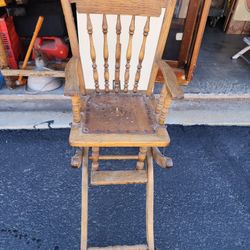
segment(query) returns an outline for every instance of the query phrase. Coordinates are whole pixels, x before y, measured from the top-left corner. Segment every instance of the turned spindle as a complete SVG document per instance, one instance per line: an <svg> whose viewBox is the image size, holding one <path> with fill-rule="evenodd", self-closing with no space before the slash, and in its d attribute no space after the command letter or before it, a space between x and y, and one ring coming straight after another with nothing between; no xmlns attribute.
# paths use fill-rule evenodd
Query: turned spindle
<svg viewBox="0 0 250 250"><path fill-rule="evenodd" d="M94 80L95 84L95 89L98 94L100 92L99 83L97 67L96 60L96 54L94 45L93 36L93 29L91 19L89 14L87 14L87 30L89 35L90 49L90 56L92 61L93 75Z"/></svg>
<svg viewBox="0 0 250 250"><path fill-rule="evenodd" d="M80 97L78 96L73 96L72 99L72 107L73 121L74 123L78 123L79 124L81 120L81 115L80 110L81 106Z"/></svg>
<svg viewBox="0 0 250 250"><path fill-rule="evenodd" d="M138 61L137 69L135 77L135 81L134 85L133 92L137 92L138 88L139 80L140 80L142 64L145 54L146 42L150 27L150 17L147 17L146 23L145 23L143 35L143 39L141 47L139 54L139 63Z"/></svg>
<svg viewBox="0 0 250 250"><path fill-rule="evenodd" d="M132 16L131 21L129 28L129 38L128 45L126 53L126 56L125 77L124 92L128 92L128 86L130 74L130 64L132 53L132 43L135 27L135 16Z"/></svg>
<svg viewBox="0 0 250 250"><path fill-rule="evenodd" d="M99 147L93 147L92 150L92 169L93 171L97 171L99 168L99 161L98 163L99 157L99 151L100 151Z"/></svg>
<svg viewBox="0 0 250 250"><path fill-rule="evenodd" d="M172 99L171 95L167 92L165 96L165 98L163 104L163 105L159 119L159 123L160 125L164 125L165 120L168 114L168 111L172 101Z"/></svg>
<svg viewBox="0 0 250 250"><path fill-rule="evenodd" d="M140 147L139 150L138 160L136 165L136 169L139 170L143 170L144 166L144 162L146 158L147 151L147 147Z"/></svg>
<svg viewBox="0 0 250 250"><path fill-rule="evenodd" d="M121 33L121 24L120 15L117 15L116 30L116 42L115 59L115 75L114 86L116 94L118 91L119 93L120 85L120 69L121 51L120 35Z"/></svg>
<svg viewBox="0 0 250 250"><path fill-rule="evenodd" d="M106 93L109 92L109 68L108 59L109 57L108 42L107 38L108 28L106 15L103 15L103 21L102 26L104 38L103 54L104 60L104 73L105 87L105 91Z"/></svg>
<svg viewBox="0 0 250 250"><path fill-rule="evenodd" d="M167 93L166 87L167 86L163 85L161 90L160 95L157 106L156 105L156 110L155 110L157 115L160 114L160 113L162 109L166 93Z"/></svg>

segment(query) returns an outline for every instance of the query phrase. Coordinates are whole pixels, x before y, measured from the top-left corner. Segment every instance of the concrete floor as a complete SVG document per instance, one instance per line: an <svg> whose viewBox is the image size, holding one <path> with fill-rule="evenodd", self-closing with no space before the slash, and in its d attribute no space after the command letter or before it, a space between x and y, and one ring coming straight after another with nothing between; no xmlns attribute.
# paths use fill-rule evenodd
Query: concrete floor
<svg viewBox="0 0 250 250"><path fill-rule="evenodd" d="M240 58L237 60L232 60L231 57L246 46L243 40L244 35L229 35L223 32L223 20L221 20L214 29L207 24L204 34L198 59L196 68L193 79L185 89L185 93L214 94L228 94L235 95L250 94L250 65ZM171 29L166 48L163 55L163 59L178 60L179 51L181 42L176 40L175 36L177 32L183 32L183 26L175 24ZM250 52L245 54L247 58L250 58Z"/></svg>
<svg viewBox="0 0 250 250"><path fill-rule="evenodd" d="M225 99L218 99L190 98L185 97L185 100L174 101L171 106L166 122L168 124L197 125L219 125L230 126L234 125L241 126L250 126L250 98L234 99L229 100ZM63 98L60 99L55 96L50 97L52 98L27 100L24 96L23 100L14 100L6 102L0 100L0 129L34 129L34 125L37 128L48 128L48 123L45 121L53 121L52 128L69 128L72 121L71 104L69 99Z"/></svg>
<svg viewBox="0 0 250 250"><path fill-rule="evenodd" d="M161 250L170 249L216 249L249 250L250 244L250 127L218 127L196 126L191 127L175 126L169 126L168 130L172 139L170 147L165 150L165 154L173 157L175 166L167 171L155 166L155 237L156 247ZM0 155L1 159L0 178L0 250L68 249L70 250L79 249L80 229L80 170L70 169L69 164L73 151L67 144L69 129L57 130L12 131L0 131ZM145 186L133 186L94 187L89 189L89 244L93 246L102 246L120 244L132 244L145 242ZM115 163L115 168L133 167L134 163L120 162L120 166ZM136 149L119 149L119 153L137 153ZM118 153L118 149L112 149L112 153ZM110 149L103 153L111 153ZM106 163L106 168L112 165Z"/></svg>
<svg viewBox="0 0 250 250"><path fill-rule="evenodd" d="M240 58L236 60L232 60L231 57L247 45L242 40L244 36L240 35L228 35L222 32L220 26L213 28L207 26L204 35L200 51L196 69L194 73L194 78L185 89L186 93L219 94L232 94L237 95L250 94L250 66L247 62ZM250 59L250 51L244 55Z"/></svg>

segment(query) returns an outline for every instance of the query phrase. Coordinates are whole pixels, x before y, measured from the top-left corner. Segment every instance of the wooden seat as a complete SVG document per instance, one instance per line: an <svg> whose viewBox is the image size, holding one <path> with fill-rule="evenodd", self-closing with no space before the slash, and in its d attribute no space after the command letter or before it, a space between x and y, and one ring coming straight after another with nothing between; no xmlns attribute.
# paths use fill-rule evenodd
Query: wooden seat
<svg viewBox="0 0 250 250"><path fill-rule="evenodd" d="M109 93L110 94L93 94L86 97L82 101L86 107L81 116L81 127L72 127L69 141L71 146L80 147L103 147L108 146L112 147L117 146L123 147L127 146L144 147L151 146L164 147L168 145L170 141L168 134L164 126L159 125L156 119L156 114L154 110L154 100L151 98L147 98L143 95L139 94L134 94L130 95Z"/></svg>
<svg viewBox="0 0 250 250"><path fill-rule="evenodd" d="M93 249L109 249L130 250L143 249L154 250L153 215L154 178L153 159L160 167L167 168L173 165L171 158L162 155L158 147L165 147L169 145L170 139L164 124L172 100L182 98L184 93L176 83L176 77L170 66L161 60L170 25L174 11L176 0L135 0L131 1L111 0L61 0L73 56L68 63L65 70L65 96L71 96L73 118L69 140L70 145L76 148L76 154L72 157L71 166L76 167L82 166L81 250ZM146 184L146 231L147 245L119 246L101 248L88 246L88 184L89 160L92 161L90 180L90 184L94 186L99 185ZM100 169L99 160L136 160L134 170L123 169L118 171ZM101 147L138 147L138 155L101 155ZM155 79L159 69L164 79L159 98L155 99L153 94ZM77 34L70 3L76 3L79 37ZM83 43L79 50L79 42Z"/></svg>
<svg viewBox="0 0 250 250"><path fill-rule="evenodd" d="M82 115L82 132L91 134L104 133L111 134L115 133L124 134L153 134L157 128L158 124L156 120L153 106L150 98L146 98L145 95L137 94L127 95L129 94L120 94L110 93L108 94L96 94L88 96L86 102L86 106L85 110Z"/></svg>

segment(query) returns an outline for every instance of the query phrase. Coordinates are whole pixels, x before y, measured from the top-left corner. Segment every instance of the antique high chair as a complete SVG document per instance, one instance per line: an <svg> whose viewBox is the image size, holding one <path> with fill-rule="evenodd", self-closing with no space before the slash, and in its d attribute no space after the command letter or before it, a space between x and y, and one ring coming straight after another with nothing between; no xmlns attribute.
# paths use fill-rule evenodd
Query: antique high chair
<svg viewBox="0 0 250 250"><path fill-rule="evenodd" d="M66 76L65 95L72 97L72 104L73 120L69 140L70 145L76 148L76 153L72 158L71 164L75 167L82 167L82 203L81 226L81 249L129 249L138 250L145 249L154 250L153 218L153 201L154 191L153 168L153 159L163 168L172 167L172 159L162 155L158 147L165 147L169 145L170 140L164 124L171 101L183 97L183 92L176 83L176 76L167 63L161 60L175 6L176 0L134 0L130 1L114 0L61 0L71 46L73 57L66 66L65 74ZM142 184L146 184L146 231L147 245L104 247L87 247L88 202L88 159L92 160L92 168L90 178L90 185ZM99 160L136 160L135 170L113 170L105 171L99 168ZM135 147L139 149L138 155L99 155L100 147ZM159 69L165 79L159 97L155 98L153 94L155 79ZM76 4L78 28L78 37L71 8L71 2ZM93 152L89 157L89 148Z"/></svg>

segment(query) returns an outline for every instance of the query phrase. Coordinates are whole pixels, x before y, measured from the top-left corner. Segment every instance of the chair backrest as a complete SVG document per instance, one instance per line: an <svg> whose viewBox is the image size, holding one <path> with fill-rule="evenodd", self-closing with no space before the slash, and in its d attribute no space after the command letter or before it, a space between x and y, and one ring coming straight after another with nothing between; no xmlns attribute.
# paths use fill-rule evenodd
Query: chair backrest
<svg viewBox="0 0 250 250"><path fill-rule="evenodd" d="M70 0L71 3L76 3L79 44L80 55L82 62L82 68L85 81L85 85L87 89L95 89L97 93L103 89L107 92L113 89L117 92L127 92L132 89L133 91L151 89L156 77L157 71L157 65L153 63L161 58L171 22L176 0L133 0L129 1L117 0Z"/></svg>

